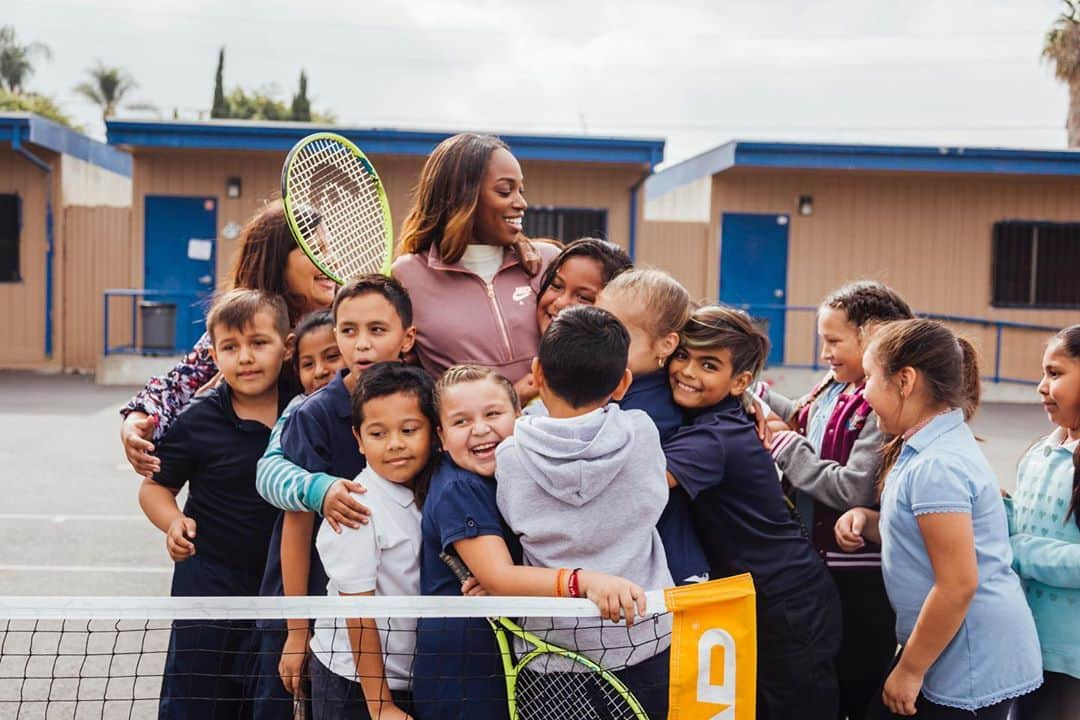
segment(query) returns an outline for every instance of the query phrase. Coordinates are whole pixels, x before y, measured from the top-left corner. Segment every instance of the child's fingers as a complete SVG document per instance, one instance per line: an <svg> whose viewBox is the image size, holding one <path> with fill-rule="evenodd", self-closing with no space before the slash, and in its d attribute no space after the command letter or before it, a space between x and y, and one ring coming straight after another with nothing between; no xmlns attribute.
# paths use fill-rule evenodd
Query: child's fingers
<svg viewBox="0 0 1080 720"><path fill-rule="evenodd" d="M326 522L327 522L335 533L340 534L341 532L341 528L335 516L328 513L325 517Z"/></svg>
<svg viewBox="0 0 1080 720"><path fill-rule="evenodd" d="M353 493L363 494L367 492L367 488L361 483L354 481L346 480L342 480L343 485L348 492Z"/></svg>
<svg viewBox="0 0 1080 720"><path fill-rule="evenodd" d="M634 596L631 588L624 588L620 597L622 614L626 621L628 627L632 626L636 617L636 605Z"/></svg>

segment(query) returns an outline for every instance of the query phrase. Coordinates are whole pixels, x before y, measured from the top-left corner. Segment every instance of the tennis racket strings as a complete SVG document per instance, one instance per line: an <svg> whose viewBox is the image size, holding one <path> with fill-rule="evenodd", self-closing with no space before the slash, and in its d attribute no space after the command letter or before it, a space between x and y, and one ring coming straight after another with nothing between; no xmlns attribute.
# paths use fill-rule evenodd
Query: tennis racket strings
<svg viewBox="0 0 1080 720"><path fill-rule="evenodd" d="M287 215L298 243L320 270L339 283L362 274L388 272L392 247L392 225L385 193L374 167L354 145L344 138L328 133L318 133L304 139L294 147L286 161L283 177L283 196Z"/></svg>

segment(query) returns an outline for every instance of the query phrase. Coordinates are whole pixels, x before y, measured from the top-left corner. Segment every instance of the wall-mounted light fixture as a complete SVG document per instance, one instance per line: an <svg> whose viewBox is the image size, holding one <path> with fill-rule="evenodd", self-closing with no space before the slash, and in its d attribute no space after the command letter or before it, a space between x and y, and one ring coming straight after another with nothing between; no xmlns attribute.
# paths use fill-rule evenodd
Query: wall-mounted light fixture
<svg viewBox="0 0 1080 720"><path fill-rule="evenodd" d="M798 199L797 206L798 214L802 216L809 216L813 214L813 197L809 195L800 195Z"/></svg>
<svg viewBox="0 0 1080 720"><path fill-rule="evenodd" d="M242 182L240 177L229 177L226 182L226 193L227 197L235 199L240 197L241 195Z"/></svg>

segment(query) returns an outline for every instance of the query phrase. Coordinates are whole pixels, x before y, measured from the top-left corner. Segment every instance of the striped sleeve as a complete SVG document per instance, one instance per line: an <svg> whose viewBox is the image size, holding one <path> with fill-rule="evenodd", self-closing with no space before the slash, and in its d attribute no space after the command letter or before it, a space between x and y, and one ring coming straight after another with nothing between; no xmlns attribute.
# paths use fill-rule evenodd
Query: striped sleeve
<svg viewBox="0 0 1080 720"><path fill-rule="evenodd" d="M285 511L312 511L321 513L325 493L337 478L325 473L311 473L287 459L281 445L281 436L285 423L293 411L304 398L299 396L287 406L271 431L270 439L266 450L258 462L256 476L256 490L270 504Z"/></svg>

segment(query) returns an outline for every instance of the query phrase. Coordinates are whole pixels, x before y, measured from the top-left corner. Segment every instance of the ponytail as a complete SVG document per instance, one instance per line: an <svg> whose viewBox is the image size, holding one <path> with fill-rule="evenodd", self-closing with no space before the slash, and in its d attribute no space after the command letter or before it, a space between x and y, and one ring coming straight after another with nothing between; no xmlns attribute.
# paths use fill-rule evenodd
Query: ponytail
<svg viewBox="0 0 1080 720"><path fill-rule="evenodd" d="M1072 516L1079 530L1080 528L1080 445L1078 445L1072 456L1074 466L1072 496L1065 520Z"/></svg>
<svg viewBox="0 0 1080 720"><path fill-rule="evenodd" d="M959 406L964 412L965 421L970 421L979 405L981 393L981 385L978 361L976 350L966 338L957 337L957 343L959 347L961 358L962 381L960 391L961 404Z"/></svg>

